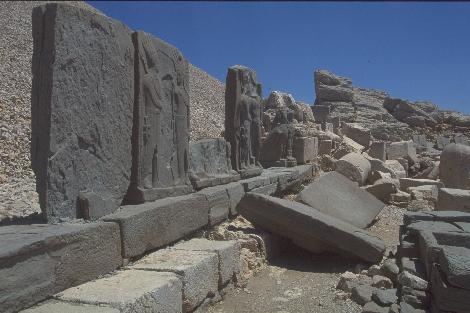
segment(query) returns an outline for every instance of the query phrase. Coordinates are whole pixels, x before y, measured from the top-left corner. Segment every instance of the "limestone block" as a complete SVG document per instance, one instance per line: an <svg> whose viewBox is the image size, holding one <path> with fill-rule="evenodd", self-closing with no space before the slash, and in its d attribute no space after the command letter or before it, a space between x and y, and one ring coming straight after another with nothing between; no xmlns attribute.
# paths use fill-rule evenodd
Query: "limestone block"
<svg viewBox="0 0 470 313"><path fill-rule="evenodd" d="M192 233L208 224L208 215L209 211L208 202L204 195L192 194L183 196L162 199L152 202L136 205L132 205L122 206L118 211L113 214L105 216L103 219L107 221L114 221L120 225L122 237L123 257L128 258L134 257L140 255L149 250L161 247L166 245Z"/></svg>
<svg viewBox="0 0 470 313"><path fill-rule="evenodd" d="M371 170L371 165L369 161L361 155L353 152L346 155L340 159L336 163L336 167L335 171L343 175L362 186L366 181L368 177Z"/></svg>
<svg viewBox="0 0 470 313"><path fill-rule="evenodd" d="M64 4L48 4L33 9L32 105L31 155L32 167L35 173L41 209L49 221L56 221L61 218L75 218L83 216L78 198L80 192L92 192L94 196L109 204L112 209L117 209L126 194L130 182L132 159L131 151L134 93L134 48L131 36L131 30L119 22L100 14Z"/></svg>
<svg viewBox="0 0 470 313"><path fill-rule="evenodd" d="M73 223L63 223L54 225L41 224L33 225L5 226L0 228L0 236L2 243L2 248L0 252L0 275L2 282L0 286L0 312L14 312L32 305L56 293L72 286L80 284L112 271L122 265L120 232L117 223L89 223L85 224Z"/></svg>
<svg viewBox="0 0 470 313"><path fill-rule="evenodd" d="M342 123L342 131L344 135L345 135L366 148L366 149L369 148L372 138L370 130L364 127L357 123Z"/></svg>
<svg viewBox="0 0 470 313"><path fill-rule="evenodd" d="M317 157L318 153L318 138L314 137L295 137L293 145L293 149L292 156L297 160L297 164L304 164L309 162L313 160Z"/></svg>
<svg viewBox="0 0 470 313"><path fill-rule="evenodd" d="M218 291L219 274L218 267L219 262L217 253L211 252L182 250L164 249L148 255L135 263L131 268L137 270L143 270L144 273L155 271L160 272L162 271L173 272L178 275L183 284L183 312L190 312L203 302L208 296L213 297Z"/></svg>
<svg viewBox="0 0 470 313"><path fill-rule="evenodd" d="M106 277L72 288L66 290L54 296L54 298L64 301L76 303L98 305L105 305L119 310L119 312L155 312L182 313L182 292L183 286L178 276L173 273L156 272L152 271L126 270L120 271L111 276Z"/></svg>
<svg viewBox="0 0 470 313"><path fill-rule="evenodd" d="M441 211L457 211L470 212L470 190L455 189L447 188L440 188L438 192L438 197L436 206L436 210Z"/></svg>

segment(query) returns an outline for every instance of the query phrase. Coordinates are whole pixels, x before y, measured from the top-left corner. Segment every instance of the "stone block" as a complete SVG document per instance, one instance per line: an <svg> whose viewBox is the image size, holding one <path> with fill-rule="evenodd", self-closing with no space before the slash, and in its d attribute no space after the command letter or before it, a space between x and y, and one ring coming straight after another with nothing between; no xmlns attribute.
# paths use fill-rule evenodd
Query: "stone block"
<svg viewBox="0 0 470 313"><path fill-rule="evenodd" d="M268 185L261 187L256 188L252 190L250 191L252 192L267 195L274 195L278 190L278 184L276 183Z"/></svg>
<svg viewBox="0 0 470 313"><path fill-rule="evenodd" d="M100 305L100 306L66 302L54 300L50 300L43 303L38 304L38 305L19 312L24 313L119 313L122 312L118 309L107 306Z"/></svg>
<svg viewBox="0 0 470 313"><path fill-rule="evenodd" d="M470 147L458 144L448 144L441 154L439 168L439 176L446 188L470 189Z"/></svg>
<svg viewBox="0 0 470 313"><path fill-rule="evenodd" d="M245 193L244 187L238 182L236 182L225 185L229 199L229 204L230 216L234 216L238 214L237 207L238 204L244 195Z"/></svg>
<svg viewBox="0 0 470 313"><path fill-rule="evenodd" d="M343 136L343 143L348 149L348 151L350 151L358 153L362 153L365 149L366 148L352 139L346 136Z"/></svg>
<svg viewBox="0 0 470 313"><path fill-rule="evenodd" d="M209 225L215 225L227 219L229 214L230 206L230 202L227 191L225 186L218 186L206 188L198 192L197 194L204 195L208 203L209 211Z"/></svg>
<svg viewBox="0 0 470 313"><path fill-rule="evenodd" d="M262 143L260 155L259 159L264 168L275 167L291 167L297 165L297 160L293 156L293 152L294 138L296 130L292 124L282 124L277 126L272 130L269 133Z"/></svg>
<svg viewBox="0 0 470 313"><path fill-rule="evenodd" d="M438 189L444 187L444 185L442 182L428 179L423 179L405 178L401 178L399 179L400 183L400 189L405 192L408 191L408 188L413 187L424 186L428 185L437 186Z"/></svg>
<svg viewBox="0 0 470 313"><path fill-rule="evenodd" d="M436 139L436 145L437 149L442 150L448 145L451 144L451 139L443 136L437 136Z"/></svg>
<svg viewBox="0 0 470 313"><path fill-rule="evenodd" d="M361 145L367 149L370 145L372 139L371 132L370 130L356 123L342 123L342 130L343 134L350 138Z"/></svg>
<svg viewBox="0 0 470 313"><path fill-rule="evenodd" d="M298 196L298 200L325 214L341 220L360 228L365 228L370 224L385 205L371 194L363 190L341 174L334 172L329 172L319 177L306 187Z"/></svg>
<svg viewBox="0 0 470 313"><path fill-rule="evenodd" d="M271 184L271 177L263 175L259 176L246 179L239 181L239 182L243 187L246 193L256 188L262 187Z"/></svg>
<svg viewBox="0 0 470 313"><path fill-rule="evenodd" d="M105 305L119 310L119 312L159 312L178 313L182 312L182 293L183 285L178 276L173 273L156 272L152 271L127 270L120 271L111 276L106 277L75 287L66 290L54 296L54 298L64 301L74 303L98 305Z"/></svg>
<svg viewBox="0 0 470 313"><path fill-rule="evenodd" d="M169 272L173 272L178 275L183 284L183 312L190 312L198 306L208 297L213 297L218 291L219 273L218 266L219 262L217 253L211 252L182 250L164 249L148 255L135 263L131 268L137 270L141 270L146 271L144 273L155 271L159 272L164 271Z"/></svg>
<svg viewBox="0 0 470 313"><path fill-rule="evenodd" d="M440 188L438 192L438 197L436 206L436 210L441 211L461 211L470 213L470 190L455 189L449 188Z"/></svg>
<svg viewBox="0 0 470 313"><path fill-rule="evenodd" d="M386 160L386 143L382 141L373 141L370 145L370 147L368 153L373 158L381 160L383 162L387 161Z"/></svg>
<svg viewBox="0 0 470 313"><path fill-rule="evenodd" d="M379 179L373 184L375 185L368 186L364 188L365 190L373 195L382 202L389 203L391 199L391 195L397 192L397 188L396 184L391 180L393 179Z"/></svg>
<svg viewBox="0 0 470 313"><path fill-rule="evenodd" d="M387 159L390 160L396 160L400 158L405 158L411 166L412 165L419 161L416 153L416 149L412 141L402 141L400 142L392 142L387 148Z"/></svg>
<svg viewBox="0 0 470 313"><path fill-rule="evenodd" d="M369 161L360 154L353 152L346 155L337 161L335 171L343 175L348 178L352 181L358 183L360 187L365 183L371 171L371 165Z"/></svg>
<svg viewBox="0 0 470 313"><path fill-rule="evenodd" d="M385 164L385 166L392 170L395 176L395 178L403 178L407 177L407 172L405 168L401 165L401 163L396 160L386 160L384 164Z"/></svg>
<svg viewBox="0 0 470 313"><path fill-rule="evenodd" d="M439 258L440 269L445 276L448 283L455 287L464 289L468 290L470 296L470 249L463 247L443 246L440 251Z"/></svg>
<svg viewBox="0 0 470 313"><path fill-rule="evenodd" d="M319 145L319 154L322 155L329 155L332 153L333 145L333 144L332 140L320 140Z"/></svg>
<svg viewBox="0 0 470 313"><path fill-rule="evenodd" d="M191 183L196 190L217 185L225 184L239 180L240 176L235 170L233 172L230 158L231 148L229 143L222 138L211 138L209 139L203 139L190 144L191 160L191 170L193 175L190 176Z"/></svg>
<svg viewBox="0 0 470 313"><path fill-rule="evenodd" d="M146 32L138 31L133 33L132 37L135 47L135 85L136 90L135 95L132 143L133 149L133 167L131 181L126 198L129 203L135 204L173 196L177 196L191 192L192 188L189 178L190 155L189 144L189 75L188 62L178 49Z"/></svg>
<svg viewBox="0 0 470 313"><path fill-rule="evenodd" d="M329 132L333 133L334 129L333 124L328 122L325 122L321 124L322 126L322 130L325 132Z"/></svg>
<svg viewBox="0 0 470 313"><path fill-rule="evenodd" d="M314 252L318 252L316 243L320 242L323 246L352 255L360 259L370 262L376 262L382 259L385 246L381 240L350 224L322 213L311 207L299 203L258 194L251 193L247 193L239 205L239 210L242 215L256 225L269 231L290 239L297 245Z"/></svg>
<svg viewBox="0 0 470 313"><path fill-rule="evenodd" d="M131 36L131 30L121 23L103 15L64 4L49 4L33 9L32 105L31 153L32 167L35 173L41 209L49 221L56 221L62 218L81 218L79 192L90 192L116 210L126 194L130 180L132 160L131 145L134 93L134 48ZM99 212L91 212L90 216L96 216Z"/></svg>
<svg viewBox="0 0 470 313"><path fill-rule="evenodd" d="M208 202L203 195L192 194L178 197L167 198L143 204L122 206L119 211L104 217L103 220L117 222L120 226L122 236L123 258L129 258L138 256L149 250L164 246L192 233L208 224L208 215L209 211Z"/></svg>
<svg viewBox="0 0 470 313"><path fill-rule="evenodd" d="M455 223L461 222L466 223L470 223L470 214L468 213L456 211L435 211L431 212L408 212L405 214L403 219L404 225L408 225L415 222L420 221L441 221L445 222L447 221Z"/></svg>
<svg viewBox="0 0 470 313"><path fill-rule="evenodd" d="M318 137L295 137L293 145L293 151L292 156L297 159L297 164L305 164L317 158L318 152Z"/></svg>
<svg viewBox="0 0 470 313"><path fill-rule="evenodd" d="M54 225L39 224L35 225L5 226L0 228L0 236L2 243L2 248L0 252L0 276L2 280L0 287L0 312L15 312L47 298L60 291L96 278L113 270L122 265L120 232L117 223L100 223L83 224L77 223L70 224L66 223Z"/></svg>
<svg viewBox="0 0 470 313"><path fill-rule="evenodd" d="M218 281L220 289L229 283L233 279L234 275L240 272L240 245L236 240L224 241L218 241L196 238L176 245L171 249L183 250L212 252L217 253L219 264L218 262L219 279Z"/></svg>
<svg viewBox="0 0 470 313"><path fill-rule="evenodd" d="M314 117L314 118L317 123L321 123L326 122L330 113L330 108L329 106L321 105L313 105L311 107Z"/></svg>

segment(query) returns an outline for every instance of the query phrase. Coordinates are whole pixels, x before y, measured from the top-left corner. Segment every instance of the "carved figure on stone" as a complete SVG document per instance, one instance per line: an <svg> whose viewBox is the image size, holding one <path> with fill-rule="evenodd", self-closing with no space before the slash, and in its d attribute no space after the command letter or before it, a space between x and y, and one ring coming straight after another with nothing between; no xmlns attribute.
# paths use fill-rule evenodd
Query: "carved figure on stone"
<svg viewBox="0 0 470 313"><path fill-rule="evenodd" d="M232 167L244 177L249 177L257 175L261 173L262 169L258 162L260 151L262 129L261 108L261 85L257 83L255 71L242 66L234 66L229 68L227 76L226 93L225 139L231 144L231 153Z"/></svg>

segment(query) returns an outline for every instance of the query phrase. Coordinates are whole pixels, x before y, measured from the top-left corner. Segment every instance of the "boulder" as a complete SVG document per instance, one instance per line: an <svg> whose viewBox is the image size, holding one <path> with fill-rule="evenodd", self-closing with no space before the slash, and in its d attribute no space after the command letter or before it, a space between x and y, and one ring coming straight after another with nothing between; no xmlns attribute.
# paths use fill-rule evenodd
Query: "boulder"
<svg viewBox="0 0 470 313"><path fill-rule="evenodd" d="M368 177L371 170L371 165L369 161L360 154L352 152L346 155L340 159L336 162L336 171L362 186L366 181Z"/></svg>
<svg viewBox="0 0 470 313"><path fill-rule="evenodd" d="M314 252L318 252L317 247L311 245L320 242L325 248L345 253L368 262L377 262L381 260L385 250L385 246L382 240L350 224L330 216L326 215L315 209L303 204L258 194L251 193L247 193L241 201L239 205L239 211L243 216L256 225L269 231L288 238L301 247Z"/></svg>
<svg viewBox="0 0 470 313"><path fill-rule="evenodd" d="M440 188L438 192L437 204L436 205L436 210L441 211L457 211L470 212L470 190L455 189L449 188Z"/></svg>
<svg viewBox="0 0 470 313"><path fill-rule="evenodd" d="M419 161L416 153L416 149L412 141L402 141L400 142L392 142L387 148L387 159L390 160L396 160L400 158L405 158L411 166L412 165Z"/></svg>
<svg viewBox="0 0 470 313"><path fill-rule="evenodd" d="M444 149L440 158L439 171L439 175L446 188L470 189L470 147L468 146L457 144L449 144Z"/></svg>
<svg viewBox="0 0 470 313"><path fill-rule="evenodd" d="M385 205L373 196L359 187L344 176L336 172L329 172L319 177L306 187L299 195L297 200L308 205L325 214L341 220L360 228L365 228L370 224Z"/></svg>

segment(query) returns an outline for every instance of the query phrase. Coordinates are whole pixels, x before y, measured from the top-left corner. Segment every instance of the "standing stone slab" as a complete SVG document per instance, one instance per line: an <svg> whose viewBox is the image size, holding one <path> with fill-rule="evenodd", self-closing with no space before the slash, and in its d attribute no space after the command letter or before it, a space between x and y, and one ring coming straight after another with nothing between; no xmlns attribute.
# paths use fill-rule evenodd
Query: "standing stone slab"
<svg viewBox="0 0 470 313"><path fill-rule="evenodd" d="M444 149L440 157L439 172L439 176L447 188L470 189L470 147L458 144L449 144Z"/></svg>
<svg viewBox="0 0 470 313"><path fill-rule="evenodd" d="M133 39L136 49L136 56L138 64L136 68L136 92L133 137L133 174L127 200L131 203L140 203L157 199L189 193L192 189L189 179L189 81L188 62L176 48L149 34L140 31L133 34Z"/></svg>
<svg viewBox="0 0 470 313"><path fill-rule="evenodd" d="M319 242L332 249L344 252L369 262L377 262L381 260L385 249L385 245L381 240L350 224L322 213L311 207L291 201L253 193L247 193L240 203L239 208L240 213L254 224L269 231L291 239L294 243L308 250L318 251L311 248L313 242Z"/></svg>
<svg viewBox="0 0 470 313"><path fill-rule="evenodd" d="M207 187L230 183L239 180L240 176L237 172L232 170L230 155L231 151L230 144L222 138L215 138L211 139L204 139L190 144L191 158L191 168L190 179L194 188L198 190Z"/></svg>
<svg viewBox="0 0 470 313"><path fill-rule="evenodd" d="M31 144L32 166L37 178L37 187L41 208L50 222L63 218L81 218L79 193L83 192L108 204L108 212L117 209L125 195L129 185L132 164L131 143L134 91L134 49L131 37L131 30L121 23L99 14L64 4L49 4L33 9L33 16L32 105L32 127Z"/></svg>
<svg viewBox="0 0 470 313"><path fill-rule="evenodd" d="M325 214L341 220L363 229L369 225L383 208L386 205L366 191L360 188L354 183L344 176L335 172L330 172L321 176L309 185L299 194L298 199L302 202Z"/></svg>
<svg viewBox="0 0 470 313"><path fill-rule="evenodd" d="M148 272L133 270L118 271L117 274L84 284L64 291L54 297L63 301L75 303L98 305L105 305L117 309L121 312L141 312L182 313L182 281L173 273Z"/></svg>
<svg viewBox="0 0 470 313"><path fill-rule="evenodd" d="M362 155L358 153L352 152L339 159L336 163L336 167L335 170L361 186L364 185L371 171L371 165L369 161Z"/></svg>
<svg viewBox="0 0 470 313"><path fill-rule="evenodd" d="M138 205L132 205L122 206L119 211L102 218L105 220L119 223L122 236L122 246L123 250L122 254L124 258L129 258L140 255L149 250L164 246L192 233L208 224L208 214L209 210L208 203L204 195L191 194L183 196L166 198L151 202Z"/></svg>
<svg viewBox="0 0 470 313"><path fill-rule="evenodd" d="M36 225L6 226L0 228L0 241L2 245L0 252L0 312L14 312L27 307L65 289L85 282L112 271L122 265L120 232L117 223L102 223L72 224L64 223L56 225L48 225L40 224Z"/></svg>
<svg viewBox="0 0 470 313"><path fill-rule="evenodd" d="M383 162L387 161L386 160L386 143L382 141L373 141L370 146L368 153L371 157L381 160Z"/></svg>
<svg viewBox="0 0 470 313"><path fill-rule="evenodd" d="M259 163L262 130L261 109L262 92L261 85L257 81L256 74L253 70L243 66L236 65L229 68L226 80L225 105L225 139L231 144L231 154L232 168L241 174L241 178L247 178L259 175L263 171Z"/></svg>

